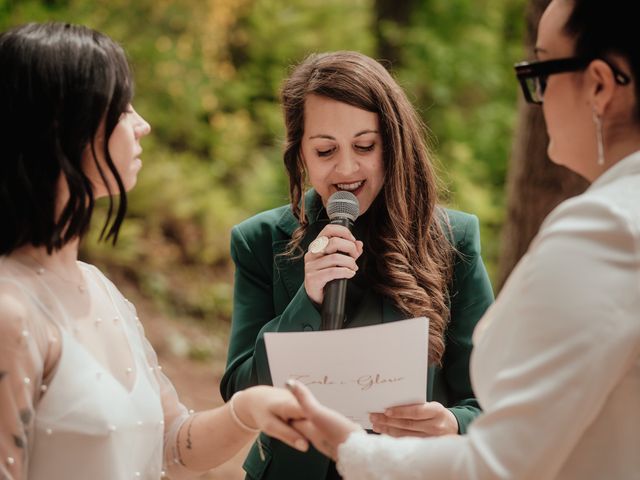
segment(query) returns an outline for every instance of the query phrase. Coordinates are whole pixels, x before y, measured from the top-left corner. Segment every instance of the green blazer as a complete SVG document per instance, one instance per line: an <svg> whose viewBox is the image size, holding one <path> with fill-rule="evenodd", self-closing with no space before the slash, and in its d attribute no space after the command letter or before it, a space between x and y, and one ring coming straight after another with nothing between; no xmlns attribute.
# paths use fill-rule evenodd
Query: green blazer
<svg viewBox="0 0 640 480"><path fill-rule="evenodd" d="M302 258L294 260L281 256L298 224L288 205L255 215L232 229L231 255L236 265L232 327L226 371L221 381L221 394L226 401L237 391L258 384L272 384L263 336L264 332L310 331L320 328L320 314L308 297L304 288L304 263ZM451 319L446 332L446 348L441 368L430 366L428 370L427 399L438 401L449 408L458 420L460 433L465 433L469 424L481 412L472 390L469 375L469 359L472 348L471 335L476 324L493 300L492 288L480 255L479 226L476 216L450 210L444 210L448 217L454 244L458 252L450 292ZM249 479L265 479L282 480L293 479L324 480L330 460L312 448L307 454L299 452L268 436L260 434L266 459L262 462L255 444L251 450L243 466ZM300 245L305 249L327 223L318 219L323 209L313 190L306 194L307 215L310 220L310 229ZM389 301L382 299L382 322L392 322L405 318Z"/></svg>

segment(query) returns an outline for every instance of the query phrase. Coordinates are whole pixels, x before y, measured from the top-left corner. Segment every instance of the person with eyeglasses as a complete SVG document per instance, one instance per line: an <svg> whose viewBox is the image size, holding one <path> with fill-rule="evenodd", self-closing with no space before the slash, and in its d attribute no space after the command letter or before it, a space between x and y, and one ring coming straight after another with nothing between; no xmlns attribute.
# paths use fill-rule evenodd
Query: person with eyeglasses
<svg viewBox="0 0 640 480"><path fill-rule="evenodd" d="M473 386L483 410L466 435L422 439L367 435L355 424L318 403L302 383L291 381L289 386L302 404L308 420L293 423L316 447L337 460L337 468L346 480L407 479L640 479L640 217L640 86L640 44L636 38L639 4L626 0L552 0L540 21L536 49L537 61L516 65L516 72L527 100L542 106L550 139L548 152L551 159L590 180L588 191L559 205L548 217L498 297L475 329L471 371Z"/></svg>

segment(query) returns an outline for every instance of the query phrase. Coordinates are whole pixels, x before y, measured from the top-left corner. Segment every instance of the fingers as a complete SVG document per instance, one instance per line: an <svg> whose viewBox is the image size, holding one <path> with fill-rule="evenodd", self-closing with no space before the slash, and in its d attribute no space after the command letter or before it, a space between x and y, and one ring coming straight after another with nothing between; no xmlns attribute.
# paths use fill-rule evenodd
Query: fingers
<svg viewBox="0 0 640 480"><path fill-rule="evenodd" d="M349 279L356 275L355 271L345 267L335 267L333 268L326 269L319 271L306 273L305 275L304 286L308 297L314 302L319 305L323 304L324 294L324 288L326 284L332 280L339 279Z"/></svg>
<svg viewBox="0 0 640 480"><path fill-rule="evenodd" d="M457 420L453 413L438 402L426 402L428 403L389 408L383 413L373 413L369 415L374 431L396 436L416 435L421 436L434 436L459 433Z"/></svg>
<svg viewBox="0 0 640 480"><path fill-rule="evenodd" d="M339 254L355 261L362 253L362 241L352 241L337 237L324 237L328 239L325 247L320 251L315 254L310 247L305 256L305 261L306 263L323 258L331 254Z"/></svg>
<svg viewBox="0 0 640 480"><path fill-rule="evenodd" d="M333 254L321 258L307 264L305 270L305 282L322 283L322 288L329 281L338 278L351 278L355 275L358 268L353 258L339 254Z"/></svg>
<svg viewBox="0 0 640 480"><path fill-rule="evenodd" d="M357 241L349 229L340 225L329 224L323 228L316 238L325 237L328 239L328 244L320 252L316 253L308 252L310 259L318 258L324 255L339 252L357 259L361 254L363 245L361 241Z"/></svg>
<svg viewBox="0 0 640 480"><path fill-rule="evenodd" d="M291 424L294 429L306 438L313 444L315 439L316 441L318 437L317 429L313 426L315 425L309 420L294 420Z"/></svg>
<svg viewBox="0 0 640 480"><path fill-rule="evenodd" d="M288 380L285 385L287 389L291 392L302 408L304 416L310 418L314 417L321 405L305 385L295 380Z"/></svg>
<svg viewBox="0 0 640 480"><path fill-rule="evenodd" d="M299 432L320 452L326 456L335 460L337 457L337 448L332 443L326 435L319 431L315 424L308 420L302 420L293 422L293 427Z"/></svg>
<svg viewBox="0 0 640 480"><path fill-rule="evenodd" d="M384 415L390 418L398 418L418 420L424 420L432 418L439 414L442 408L442 405L436 402L428 402L420 404L407 405L388 408L385 410Z"/></svg>
<svg viewBox="0 0 640 480"><path fill-rule="evenodd" d="M407 430L399 428L391 427L381 427L378 429L373 429L376 433L385 434L394 437L398 438L403 437L429 437L434 435L425 432L419 431Z"/></svg>
<svg viewBox="0 0 640 480"><path fill-rule="evenodd" d="M336 237L342 238L350 241L355 243L356 239L348 228L344 226L335 224L327 224L322 230L319 234L319 236L323 235L329 237L329 238Z"/></svg>
<svg viewBox="0 0 640 480"><path fill-rule="evenodd" d="M260 430L270 436L277 438L290 446L303 452L308 449L308 443L301 434L289 425L290 420L305 418L302 408L292 393L284 389L265 386L255 386L243 391L241 396L237 398L239 402L236 406L251 414L252 419Z"/></svg>
<svg viewBox="0 0 640 480"><path fill-rule="evenodd" d="M372 414L370 417L372 424L373 430L379 433L386 433L390 430L401 430L407 432L406 434L413 434L424 433L430 430L428 421L421 421L405 419L392 419L380 414L376 416Z"/></svg>
<svg viewBox="0 0 640 480"><path fill-rule="evenodd" d="M306 438L322 453L330 457L335 459L335 449L328 440L327 436L322 434L318 427L313 421L322 407L307 387L301 383L294 380L287 380L286 386L292 393L302 408L303 412L308 419L304 420L296 420L292 422L292 427Z"/></svg>
<svg viewBox="0 0 640 480"><path fill-rule="evenodd" d="M327 246L324 250L324 254L325 256L329 254L339 252L348 255L354 259L358 258L360 254L357 247L357 241L353 241L344 239L339 237L330 237Z"/></svg>
<svg viewBox="0 0 640 480"><path fill-rule="evenodd" d="M304 287L310 299L317 304L321 304L324 296L324 288L329 281L340 279L349 279L353 277L358 269L356 262L363 252L363 245L362 241L357 241L349 229L341 225L329 224L323 228L319 235L311 243L304 257L305 271Z"/></svg>
<svg viewBox="0 0 640 480"><path fill-rule="evenodd" d="M355 259L349 256L337 253L322 256L314 259L318 254L307 253L305 256L305 269L304 286L309 298L318 304L322 303L324 296L324 288L327 283L336 279L349 279L354 277L358 268L356 264Z"/></svg>
<svg viewBox="0 0 640 480"><path fill-rule="evenodd" d="M291 447L303 452L308 450L309 445L306 439L294 428L287 423L276 417L273 417L270 421L266 422L262 430L265 434L278 439L285 443Z"/></svg>

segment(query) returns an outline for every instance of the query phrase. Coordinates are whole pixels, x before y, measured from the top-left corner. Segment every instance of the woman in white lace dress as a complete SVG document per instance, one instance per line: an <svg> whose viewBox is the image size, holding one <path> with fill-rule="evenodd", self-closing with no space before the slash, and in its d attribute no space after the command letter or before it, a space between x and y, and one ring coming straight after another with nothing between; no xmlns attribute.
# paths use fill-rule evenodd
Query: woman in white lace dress
<svg viewBox="0 0 640 480"><path fill-rule="evenodd" d="M300 408L288 391L263 386L244 390L223 407L196 413L189 413L179 401L172 385L162 372L133 306L96 267L77 261L78 243L89 224L95 199L109 195L111 208L102 234L115 241L126 210L126 192L134 186L141 163L141 138L149 133L151 127L132 107L132 80L123 50L104 34L79 26L54 23L25 25L0 34L0 211L3 217L0 238L0 479L99 480L182 478L193 476L226 460L261 430L305 451L307 442L286 423L290 418L300 418Z"/></svg>
<svg viewBox="0 0 640 480"><path fill-rule="evenodd" d="M639 2L626 0L553 0L541 19L536 47L537 61L520 64L516 68L527 101L542 105L550 140L548 152L551 159L585 177L592 184L585 193L562 203L549 215L497 299L476 328L471 365L472 384L484 412L471 426L467 435L424 439L396 439L389 435L369 436L338 414L318 405L302 385L292 384L313 422L297 424L320 450L337 459L338 469L346 480L407 479L640 479L640 228L640 44L637 37Z"/></svg>

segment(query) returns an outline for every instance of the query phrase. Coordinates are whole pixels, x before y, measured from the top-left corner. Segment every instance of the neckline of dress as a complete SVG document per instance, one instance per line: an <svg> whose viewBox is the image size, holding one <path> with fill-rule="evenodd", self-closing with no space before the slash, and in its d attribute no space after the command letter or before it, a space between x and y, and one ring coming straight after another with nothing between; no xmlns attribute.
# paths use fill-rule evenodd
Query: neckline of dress
<svg viewBox="0 0 640 480"><path fill-rule="evenodd" d="M72 326L72 320L66 309L44 280L35 272L26 265L18 260L14 259L14 263L16 263L28 271L33 273L37 283L43 287L55 303L62 316L64 317L64 322L55 322L54 313L47 309L45 310L51 318L53 326L58 330L61 339L65 334L84 350L84 353L88 355L115 383L119 384L123 391L130 395L133 393L139 381L141 367L138 361L131 343L130 335L123 331L125 344L129 351L132 365L136 369L131 373L135 375L130 388L122 382L101 362L95 357L88 348L69 331ZM78 265L83 272L85 279L89 296L91 299L91 287L96 288L98 281L108 297L110 303L117 315L121 320L123 329L127 329L126 321L124 316L118 307L112 294L111 290L105 281L92 271L96 268L81 261L77 261ZM64 345L62 345L58 365L64 353ZM50 385L55 381L56 375L55 372L49 383ZM23 287L29 290L26 285Z"/></svg>
<svg viewBox="0 0 640 480"><path fill-rule="evenodd" d="M135 355L133 358L133 362L136 368L135 373L135 377L130 388L125 385L113 375L113 373L100 362L90 351L86 346L65 329L60 328L60 332L62 345L61 346L61 356L59 361L62 362L62 355L68 354L68 351L65 351L65 342L70 341L81 351L83 355L89 358L99 370L100 373L111 379L113 383L117 384L119 387L125 394L130 396L134 394L137 389L140 382L140 366ZM54 375L49 384L49 389L53 388L57 375ZM127 335L127 342L130 349L129 339Z"/></svg>

